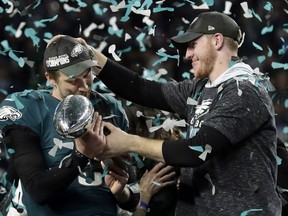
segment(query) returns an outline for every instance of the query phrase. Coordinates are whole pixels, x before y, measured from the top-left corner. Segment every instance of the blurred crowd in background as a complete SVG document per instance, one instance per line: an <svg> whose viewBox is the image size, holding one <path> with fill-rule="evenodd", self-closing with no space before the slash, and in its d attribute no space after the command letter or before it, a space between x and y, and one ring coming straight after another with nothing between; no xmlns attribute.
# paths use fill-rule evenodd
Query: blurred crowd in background
<svg viewBox="0 0 288 216"><path fill-rule="evenodd" d="M57 34L65 34L77 37L83 37L86 41L111 58L136 71L143 76L163 82L173 80L181 80L193 77L191 66L183 61L183 55L172 46L170 38L185 31L193 19L201 12L214 10L226 13L235 19L245 34L244 40L239 53L240 57L247 57L246 63L250 64L252 68L269 76L276 90L272 95L277 115L276 119L280 137L288 144L288 56L287 52L288 46L288 0L261 1L255 0L244 1L234 0L229 1L207 0L197 1L187 0L177 1L161 0L157 1L147 0L100 0L96 1L88 0L41 0L29 1L1 0L0 7L0 96L4 98L6 94L30 88L37 88L47 83L43 74L43 52L50 38ZM95 88L99 91L108 91L99 81L95 81Z"/></svg>

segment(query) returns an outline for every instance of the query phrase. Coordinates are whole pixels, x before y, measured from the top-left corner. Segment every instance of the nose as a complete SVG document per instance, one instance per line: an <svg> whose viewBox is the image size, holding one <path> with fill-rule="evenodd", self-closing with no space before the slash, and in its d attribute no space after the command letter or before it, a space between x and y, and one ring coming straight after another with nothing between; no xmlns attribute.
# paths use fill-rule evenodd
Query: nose
<svg viewBox="0 0 288 216"><path fill-rule="evenodd" d="M80 78L79 80L78 78L78 84L77 82L78 86L78 90L81 92L87 92L88 88L89 90L89 85L87 81L88 80L84 78Z"/></svg>
<svg viewBox="0 0 288 216"><path fill-rule="evenodd" d="M193 49L192 49L188 47L186 51L185 58L185 59L190 60L188 59L192 60L194 54Z"/></svg>

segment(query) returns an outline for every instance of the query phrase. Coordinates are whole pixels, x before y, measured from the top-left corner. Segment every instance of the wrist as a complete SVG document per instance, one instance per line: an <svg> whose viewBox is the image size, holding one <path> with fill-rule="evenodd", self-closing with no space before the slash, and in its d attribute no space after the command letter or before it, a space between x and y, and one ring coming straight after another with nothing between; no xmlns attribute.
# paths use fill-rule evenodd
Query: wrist
<svg viewBox="0 0 288 216"><path fill-rule="evenodd" d="M95 49L94 47L90 46L91 49L93 53L93 59L96 60L100 68L97 68L95 71L97 76L98 74L99 76L99 72L100 73L102 69L105 65L107 61L107 57L100 52Z"/></svg>
<svg viewBox="0 0 288 216"><path fill-rule="evenodd" d="M150 212L149 204L148 203L141 200L139 206L139 208L145 211L146 212Z"/></svg>
<svg viewBox="0 0 288 216"><path fill-rule="evenodd" d="M91 159L95 156L92 153L94 152L90 151L90 152L86 150L85 152L85 148L81 142L77 137L75 140L75 151L76 151L80 154L88 158L89 159Z"/></svg>
<svg viewBox="0 0 288 216"><path fill-rule="evenodd" d="M151 199L151 195L148 193L143 192L145 191L141 191L141 201L143 201L147 203L149 203L150 199Z"/></svg>
<svg viewBox="0 0 288 216"><path fill-rule="evenodd" d="M135 185L128 186L129 190L129 198L125 203L119 202L118 201L118 206L123 209L126 210L131 211L131 212L135 210L140 200L140 194L139 185L135 184Z"/></svg>

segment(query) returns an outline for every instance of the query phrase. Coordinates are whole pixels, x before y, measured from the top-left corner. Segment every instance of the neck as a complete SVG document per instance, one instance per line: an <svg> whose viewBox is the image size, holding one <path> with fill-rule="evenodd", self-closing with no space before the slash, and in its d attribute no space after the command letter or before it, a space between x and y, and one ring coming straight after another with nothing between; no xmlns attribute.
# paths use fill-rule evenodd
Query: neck
<svg viewBox="0 0 288 216"><path fill-rule="evenodd" d="M218 56L215 63L213 70L209 77L210 82L212 83L222 74L230 67L231 63L231 61L234 61L236 57L238 61L239 58L237 56L237 52L225 52L228 54L223 54Z"/></svg>

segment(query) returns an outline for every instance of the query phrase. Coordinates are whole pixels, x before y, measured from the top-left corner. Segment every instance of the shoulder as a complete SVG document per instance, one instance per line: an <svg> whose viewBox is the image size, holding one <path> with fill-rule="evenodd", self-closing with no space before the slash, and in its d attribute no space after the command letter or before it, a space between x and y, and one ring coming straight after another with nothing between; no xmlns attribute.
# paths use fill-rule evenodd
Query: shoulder
<svg viewBox="0 0 288 216"><path fill-rule="evenodd" d="M30 90L26 90L22 92L16 92L9 95L2 101L0 109L0 126L1 128L6 125L11 124L18 124L25 125L25 124L40 118L43 112L45 105L42 101L46 102L46 97L50 94L48 94L43 91Z"/></svg>

